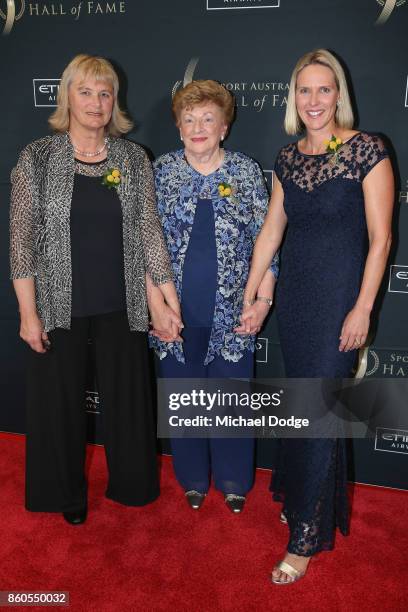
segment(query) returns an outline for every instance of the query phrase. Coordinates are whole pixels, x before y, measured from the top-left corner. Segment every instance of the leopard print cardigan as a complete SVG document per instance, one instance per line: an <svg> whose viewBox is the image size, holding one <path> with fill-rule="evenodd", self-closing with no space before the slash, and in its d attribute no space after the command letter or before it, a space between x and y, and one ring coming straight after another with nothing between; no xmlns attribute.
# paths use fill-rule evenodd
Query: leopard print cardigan
<svg viewBox="0 0 408 612"><path fill-rule="evenodd" d="M71 304L72 284L70 230L70 211L74 180L75 164L72 146L68 134L57 134L37 140L25 147L11 175L12 186L10 224L10 241L11 279L34 278L37 310L46 332L58 327L69 329L71 321ZM150 162L145 152L139 145L120 138L108 137L107 163L109 168L119 168L123 178L117 189L122 209L123 220L124 266L128 321L131 330L144 331L148 330L148 314L145 281L145 272L149 273L155 286L173 280L173 274L156 207L154 183Z"/></svg>

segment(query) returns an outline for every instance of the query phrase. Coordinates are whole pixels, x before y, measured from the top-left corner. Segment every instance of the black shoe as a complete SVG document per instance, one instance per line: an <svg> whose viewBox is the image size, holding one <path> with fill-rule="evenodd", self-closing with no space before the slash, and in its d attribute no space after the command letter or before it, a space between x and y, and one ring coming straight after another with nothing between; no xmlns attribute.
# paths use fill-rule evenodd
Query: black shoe
<svg viewBox="0 0 408 612"><path fill-rule="evenodd" d="M63 516L65 520L69 523L73 525L79 525L85 522L85 521L87 517L87 509L86 507L82 509L77 511L67 512L63 512Z"/></svg>
<svg viewBox="0 0 408 612"><path fill-rule="evenodd" d="M194 490L190 490L185 492L185 495L188 503L192 509L197 510L200 508L206 496L206 494L200 493Z"/></svg>
<svg viewBox="0 0 408 612"><path fill-rule="evenodd" d="M229 509L234 513L239 513L243 510L245 503L246 500L245 496L238 495L234 494L225 494L224 497L225 502Z"/></svg>

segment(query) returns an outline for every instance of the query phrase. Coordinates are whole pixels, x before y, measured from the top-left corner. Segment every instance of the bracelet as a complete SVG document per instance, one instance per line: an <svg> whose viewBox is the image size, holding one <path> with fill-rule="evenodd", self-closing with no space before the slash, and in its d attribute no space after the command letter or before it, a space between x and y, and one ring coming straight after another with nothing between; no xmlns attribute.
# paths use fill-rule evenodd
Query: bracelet
<svg viewBox="0 0 408 612"><path fill-rule="evenodd" d="M255 299L251 299L249 300L244 300L243 303L244 306L251 306L255 303Z"/></svg>
<svg viewBox="0 0 408 612"><path fill-rule="evenodd" d="M267 304L270 306L272 306L273 300L272 298L261 296L257 296L256 300Z"/></svg>

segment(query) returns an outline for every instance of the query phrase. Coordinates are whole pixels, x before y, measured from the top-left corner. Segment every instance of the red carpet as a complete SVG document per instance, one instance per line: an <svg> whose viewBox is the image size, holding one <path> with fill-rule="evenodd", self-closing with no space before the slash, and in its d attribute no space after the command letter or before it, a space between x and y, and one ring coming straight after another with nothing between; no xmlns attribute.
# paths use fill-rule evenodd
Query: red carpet
<svg viewBox="0 0 408 612"><path fill-rule="evenodd" d="M174 479L170 459L162 460L162 495L154 504L140 509L123 507L103 498L106 475L104 454L100 447L90 447L89 512L87 523L74 528L64 522L61 515L28 513L23 506L24 436L1 434L0 439L1 524L0 590L62 590L70 592L70 609L76 611L198 612L270 610L344 612L404 611L408 609L408 493L356 485L354 492L351 535L345 539L339 534L335 553L323 553L311 563L307 576L297 584L290 586L274 586L269 581L270 570L286 545L286 528L278 522L279 506L271 503L268 491L270 472L258 471L256 485L241 516L234 516L227 510L219 493L213 490L198 513L189 509ZM19 607L28 610L40 610L45 608Z"/></svg>

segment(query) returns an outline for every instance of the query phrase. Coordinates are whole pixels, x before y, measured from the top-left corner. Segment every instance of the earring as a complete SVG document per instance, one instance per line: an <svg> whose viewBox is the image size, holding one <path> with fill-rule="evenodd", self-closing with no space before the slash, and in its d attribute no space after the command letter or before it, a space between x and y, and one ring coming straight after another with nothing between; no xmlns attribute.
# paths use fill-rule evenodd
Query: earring
<svg viewBox="0 0 408 612"><path fill-rule="evenodd" d="M183 143L183 138L180 133L180 139Z"/></svg>
<svg viewBox="0 0 408 612"><path fill-rule="evenodd" d="M225 135L222 135L221 137L221 141L224 141Z"/></svg>
<svg viewBox="0 0 408 612"><path fill-rule="evenodd" d="M341 103L339 99L338 99L336 103L336 106L339 107Z"/></svg>

